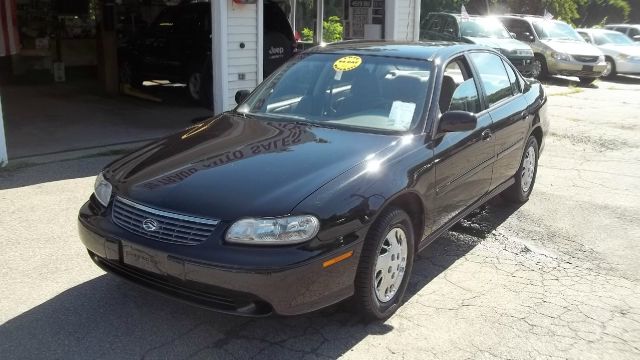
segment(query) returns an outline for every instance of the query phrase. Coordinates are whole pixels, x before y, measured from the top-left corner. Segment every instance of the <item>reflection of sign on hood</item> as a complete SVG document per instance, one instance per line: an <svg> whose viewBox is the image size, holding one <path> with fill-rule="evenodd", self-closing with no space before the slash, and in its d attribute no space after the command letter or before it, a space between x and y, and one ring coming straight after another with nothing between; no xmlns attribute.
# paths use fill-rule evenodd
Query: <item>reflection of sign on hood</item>
<svg viewBox="0 0 640 360"><path fill-rule="evenodd" d="M270 134L262 140L254 141L234 150L230 150L215 154L199 161L185 168L179 169L171 173L155 179L146 182L141 185L146 189L151 190L161 187L176 184L186 179L197 172L221 166L258 155L286 151L292 146L314 141L317 139L314 134L306 130L306 127L295 124L287 123L278 123L273 122L265 124L261 124L261 126L272 128L275 134Z"/></svg>

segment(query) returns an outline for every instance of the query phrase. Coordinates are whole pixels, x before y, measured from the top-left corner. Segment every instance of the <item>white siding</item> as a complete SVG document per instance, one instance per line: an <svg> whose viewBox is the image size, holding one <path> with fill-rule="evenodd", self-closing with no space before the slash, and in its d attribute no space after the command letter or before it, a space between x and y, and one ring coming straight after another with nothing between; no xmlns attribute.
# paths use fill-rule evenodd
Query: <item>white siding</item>
<svg viewBox="0 0 640 360"><path fill-rule="evenodd" d="M386 9L386 25L385 38L389 40L408 41L418 40L420 4L420 0L387 0Z"/></svg>
<svg viewBox="0 0 640 360"><path fill-rule="evenodd" d="M257 5L238 5L229 0L228 7L227 29L228 33L227 42L227 62L228 66L227 73L228 90L227 94L228 98L225 104L225 110L229 110L235 106L235 93L239 90L253 90L258 84L258 16ZM239 74L244 74L244 80L239 79ZM239 47L241 43L244 43L244 48Z"/></svg>

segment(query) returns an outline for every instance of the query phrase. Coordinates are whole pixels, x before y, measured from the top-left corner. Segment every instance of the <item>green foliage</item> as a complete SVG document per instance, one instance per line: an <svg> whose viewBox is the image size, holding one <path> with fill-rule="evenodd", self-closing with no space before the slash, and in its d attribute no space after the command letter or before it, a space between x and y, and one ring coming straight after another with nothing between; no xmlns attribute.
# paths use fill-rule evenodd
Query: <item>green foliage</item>
<svg viewBox="0 0 640 360"><path fill-rule="evenodd" d="M302 41L313 41L314 39L314 33L312 29L304 27L301 33L302 37Z"/></svg>
<svg viewBox="0 0 640 360"><path fill-rule="evenodd" d="M343 26L341 21L339 17L335 16L330 16L327 20L323 21L323 42L335 42L343 40ZM304 28L301 33L303 41L314 41L314 31L309 28Z"/></svg>
<svg viewBox="0 0 640 360"><path fill-rule="evenodd" d="M342 40L343 36L343 26L341 21L339 17L335 16L330 16L328 19L323 21L323 41L328 42L334 42Z"/></svg>

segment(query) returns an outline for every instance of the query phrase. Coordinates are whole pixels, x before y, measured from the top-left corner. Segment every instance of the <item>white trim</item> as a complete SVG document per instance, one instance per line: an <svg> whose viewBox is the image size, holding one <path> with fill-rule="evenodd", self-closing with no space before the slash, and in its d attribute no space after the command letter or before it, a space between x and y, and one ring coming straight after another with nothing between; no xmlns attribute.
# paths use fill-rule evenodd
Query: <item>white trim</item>
<svg viewBox="0 0 640 360"><path fill-rule="evenodd" d="M218 0L216 1L211 1L212 21L212 63L213 85L213 106L215 114L223 112L227 109L228 101L228 75L227 58L228 36L227 20L228 16L228 3L232 0Z"/></svg>
<svg viewBox="0 0 640 360"><path fill-rule="evenodd" d="M396 12L395 14L396 0L386 0L385 3L385 35L384 33L385 40L395 40L396 32Z"/></svg>
<svg viewBox="0 0 640 360"><path fill-rule="evenodd" d="M6 145L6 140L5 136L3 118L1 101L0 103L0 167L1 167L5 166L8 162L8 157Z"/></svg>
<svg viewBox="0 0 640 360"><path fill-rule="evenodd" d="M263 63L264 45L264 33L263 29L264 19L264 6L263 4L264 0L258 0L257 3L257 74L256 87L263 81L264 75Z"/></svg>
<svg viewBox="0 0 640 360"><path fill-rule="evenodd" d="M423 1L417 0L415 2L414 14L413 41L417 41L419 40L420 32L420 24L421 2Z"/></svg>

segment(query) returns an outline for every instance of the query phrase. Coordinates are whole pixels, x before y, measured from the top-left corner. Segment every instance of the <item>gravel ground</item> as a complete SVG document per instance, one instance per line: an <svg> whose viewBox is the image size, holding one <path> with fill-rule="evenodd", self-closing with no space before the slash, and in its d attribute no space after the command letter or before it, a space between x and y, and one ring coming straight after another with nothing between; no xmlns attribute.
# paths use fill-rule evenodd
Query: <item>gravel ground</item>
<svg viewBox="0 0 640 360"><path fill-rule="evenodd" d="M217 314L153 294L100 271L90 261L76 236L76 211L91 192L93 176L111 157L89 158L0 171L0 245L0 359L27 358L255 358L440 359L528 359L533 358L640 359L640 137L640 79L626 78L611 82L600 82L593 88L576 88L564 79L548 84L552 130L540 163L537 183L530 201L522 207L511 207L496 199L457 225L421 254L415 264L406 304L388 322L368 324L338 306L302 317L249 319Z"/></svg>

